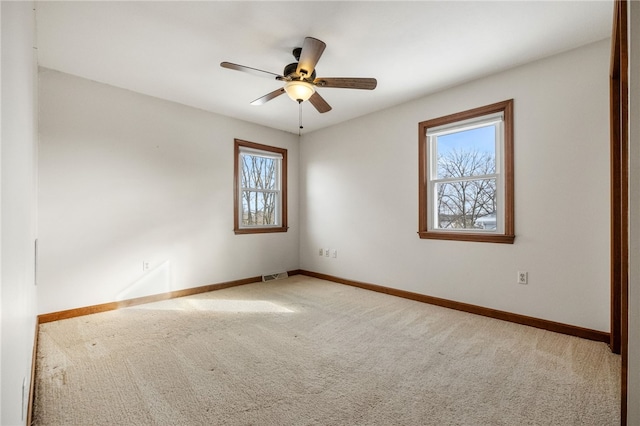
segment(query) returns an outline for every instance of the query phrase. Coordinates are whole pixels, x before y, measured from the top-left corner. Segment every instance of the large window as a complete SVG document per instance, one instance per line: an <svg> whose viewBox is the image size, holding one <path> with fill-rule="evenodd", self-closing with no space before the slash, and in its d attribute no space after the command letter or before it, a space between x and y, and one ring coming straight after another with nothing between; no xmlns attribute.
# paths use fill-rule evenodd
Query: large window
<svg viewBox="0 0 640 426"><path fill-rule="evenodd" d="M234 173L235 187L234 230L236 234L278 232L287 232L287 196L286 192L287 182L287 150L235 139L235 162Z"/></svg>
<svg viewBox="0 0 640 426"><path fill-rule="evenodd" d="M513 99L503 102L419 123L419 157L420 165L419 176L419 238L505 243L514 243L513 158Z"/></svg>

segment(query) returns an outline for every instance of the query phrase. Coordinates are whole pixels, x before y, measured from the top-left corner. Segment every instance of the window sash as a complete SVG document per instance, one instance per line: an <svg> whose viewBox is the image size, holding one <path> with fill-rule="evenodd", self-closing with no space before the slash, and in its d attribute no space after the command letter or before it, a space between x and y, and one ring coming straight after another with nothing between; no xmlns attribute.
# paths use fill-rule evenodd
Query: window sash
<svg viewBox="0 0 640 426"><path fill-rule="evenodd" d="M504 207L503 202L505 189L502 168L502 161L504 150L504 112L498 112L442 125L426 129L426 142L429 159L427 163L428 191L430 195L427 200L428 220L427 226L429 232L464 233L493 234L503 234L505 229L504 222ZM438 226L439 216L437 201L437 190L438 184L464 182L488 179L496 179L495 197L496 211L496 229L463 228L444 228ZM495 130L494 151L495 173L491 174L472 175L448 178L438 178L438 138L444 136L489 126L493 126Z"/></svg>
<svg viewBox="0 0 640 426"><path fill-rule="evenodd" d="M502 219L500 198L497 190L498 182L498 176L493 177L486 177L475 179L468 179L448 180L445 182L432 182L430 188L431 194L438 194L438 187L443 184L448 185L452 185L459 183L478 181L495 181L496 190L494 196L495 207L492 212L488 212L484 215L476 218L477 220L492 214L496 216L496 229L475 228L463 226L464 227L452 227L440 226L441 214L445 214L439 210L439 203L433 202L432 211L432 226L431 231L438 232L478 233L492 234L500 231L503 226L504 221ZM438 199L438 195L436 195L433 200Z"/></svg>
<svg viewBox="0 0 640 426"><path fill-rule="evenodd" d="M250 191L243 191L240 195L239 224L241 228L264 227L276 227L280 226L280 215L279 199L280 193L275 191ZM260 200L261 194L273 195L272 199L268 201L268 205L264 205L264 199ZM272 223L265 223L265 218L272 219ZM261 217L260 221L256 220ZM257 206L254 210L253 206Z"/></svg>
<svg viewBox="0 0 640 426"><path fill-rule="evenodd" d="M258 157L275 161L275 174L274 178L275 184L275 188L273 189L256 187L248 186L243 186L242 184L244 180L240 177L240 182L241 190L246 189L265 191L268 190L277 191L277 192L281 191L282 185L281 173L282 161L282 156L271 156L255 154L250 154L246 152L241 152L238 159L239 163L239 171L240 169L243 173L245 169L244 157L248 156L251 157Z"/></svg>
<svg viewBox="0 0 640 426"><path fill-rule="evenodd" d="M275 160L275 189L271 189L254 187L247 187L242 185L242 178L239 177L238 192L238 227L241 229L264 228L276 228L282 226L281 195L282 197L282 176L281 169L283 156L278 153L271 153L248 147L240 147L238 158L238 169L243 173L245 169L245 164L243 160L245 156L261 157L267 159ZM245 199L244 195L246 192L255 193L274 193L273 206L275 218L273 224L255 224L245 223L244 217L247 212L245 209ZM260 211L265 211L260 209L256 214ZM251 210L249 207L249 214Z"/></svg>
<svg viewBox="0 0 640 426"><path fill-rule="evenodd" d="M493 119L486 122L477 123L472 127L462 125L459 129L453 125L447 125L447 129L446 133L442 132L438 132L431 134L427 129L427 141L429 156L428 171L429 181L438 179L437 175L438 171L438 137L457 133L461 133L466 131L493 125L495 130L494 151L495 159L494 161L496 174L501 174L502 159L504 150L504 122L502 118L498 120ZM471 177L480 175L468 175Z"/></svg>
<svg viewBox="0 0 640 426"><path fill-rule="evenodd" d="M478 180L484 180L494 178L496 178L500 175L496 173L497 174L492 174L474 175L466 177L455 177L451 178L431 179L430 182L441 183L458 182Z"/></svg>

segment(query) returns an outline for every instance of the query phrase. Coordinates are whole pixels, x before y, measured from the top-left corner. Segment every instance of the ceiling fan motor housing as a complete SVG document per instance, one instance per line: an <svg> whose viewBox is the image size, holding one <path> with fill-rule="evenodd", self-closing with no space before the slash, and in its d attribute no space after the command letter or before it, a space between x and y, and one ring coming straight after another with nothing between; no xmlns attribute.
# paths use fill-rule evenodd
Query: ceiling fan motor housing
<svg viewBox="0 0 640 426"><path fill-rule="evenodd" d="M305 80L308 81L312 82L316 77L316 72L315 68L314 70L310 76L303 77L297 74L297 70L298 64L297 62L295 63L291 63L284 67L283 75L286 77L291 77L295 79Z"/></svg>

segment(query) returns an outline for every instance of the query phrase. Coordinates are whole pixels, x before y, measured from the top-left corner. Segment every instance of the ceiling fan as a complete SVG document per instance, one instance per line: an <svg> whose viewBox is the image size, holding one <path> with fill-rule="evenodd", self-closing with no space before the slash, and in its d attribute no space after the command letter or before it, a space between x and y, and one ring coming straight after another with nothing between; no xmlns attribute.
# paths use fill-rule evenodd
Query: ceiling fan
<svg viewBox="0 0 640 426"><path fill-rule="evenodd" d="M221 62L221 67L267 77L284 82L284 86L269 93L251 102L252 105L261 105L281 95L286 92L289 97L300 104L307 100L315 107L318 112L322 113L329 112L332 108L316 90L316 87L357 89L374 90L378 81L374 78L334 78L316 77L316 71L315 67L327 44L313 37L306 37L302 47L295 48L292 53L296 61L285 66L282 75L228 62Z"/></svg>

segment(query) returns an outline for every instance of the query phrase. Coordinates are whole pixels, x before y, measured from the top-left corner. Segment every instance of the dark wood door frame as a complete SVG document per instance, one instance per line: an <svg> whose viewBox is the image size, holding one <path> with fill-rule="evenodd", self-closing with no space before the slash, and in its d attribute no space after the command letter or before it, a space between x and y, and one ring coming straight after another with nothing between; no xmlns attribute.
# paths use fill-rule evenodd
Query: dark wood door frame
<svg viewBox="0 0 640 426"><path fill-rule="evenodd" d="M614 4L610 77L610 110L611 194L611 321L610 346L612 351L622 355L621 390L621 425L627 425L627 376L628 308L628 114L628 75L627 0L616 0Z"/></svg>

